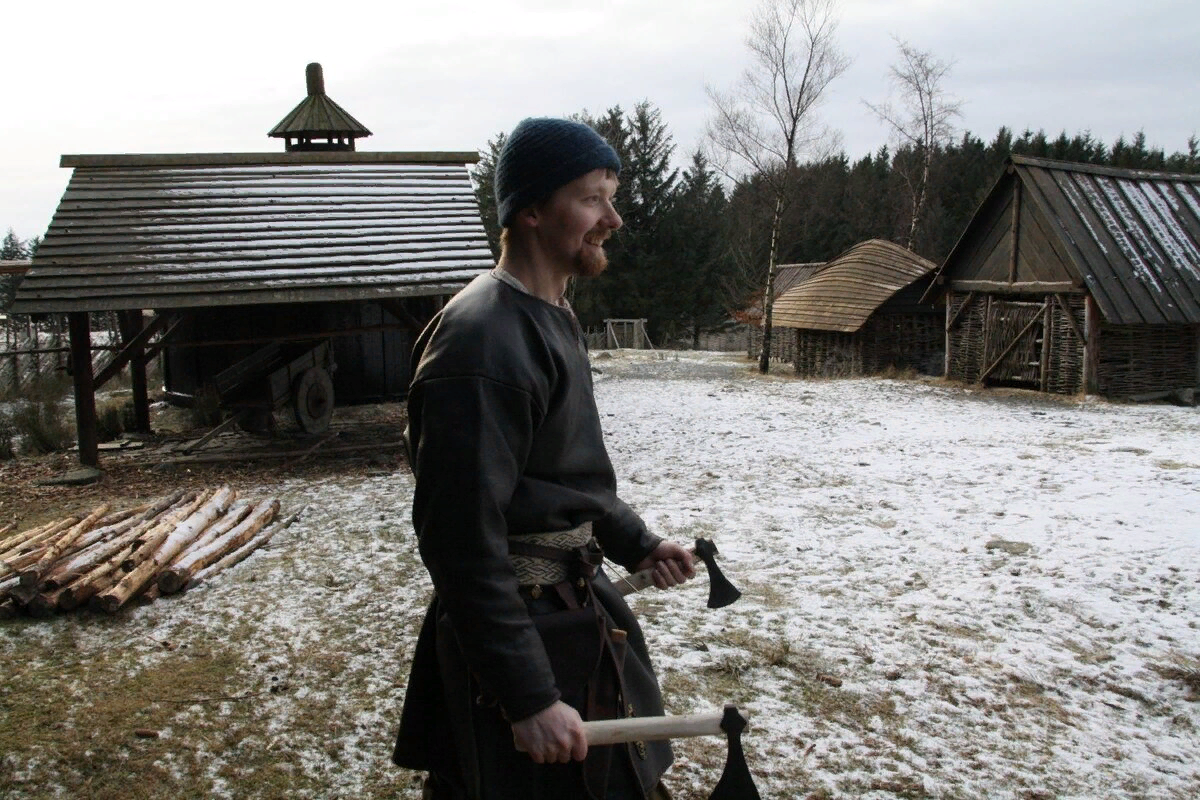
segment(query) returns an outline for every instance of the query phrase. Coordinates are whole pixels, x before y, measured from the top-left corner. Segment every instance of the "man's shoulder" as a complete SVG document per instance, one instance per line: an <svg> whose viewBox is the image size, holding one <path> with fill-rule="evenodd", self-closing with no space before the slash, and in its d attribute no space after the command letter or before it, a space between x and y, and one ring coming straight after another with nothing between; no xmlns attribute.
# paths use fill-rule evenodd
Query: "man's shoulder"
<svg viewBox="0 0 1200 800"><path fill-rule="evenodd" d="M421 352L416 379L462 375L483 376L506 382L528 382L530 370L539 359L536 352L544 347L535 308L527 296L489 273L476 278L442 309L417 343Z"/></svg>

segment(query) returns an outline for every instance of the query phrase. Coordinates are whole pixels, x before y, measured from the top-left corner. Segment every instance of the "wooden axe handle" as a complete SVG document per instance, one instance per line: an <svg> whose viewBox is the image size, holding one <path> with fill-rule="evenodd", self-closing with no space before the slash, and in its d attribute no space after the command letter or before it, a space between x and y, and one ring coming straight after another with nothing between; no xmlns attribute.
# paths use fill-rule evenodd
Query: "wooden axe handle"
<svg viewBox="0 0 1200 800"><path fill-rule="evenodd" d="M650 741L713 735L726 735L721 726L724 715L720 713L650 717L637 717L624 719L591 721L583 723L589 747L639 741ZM744 720L750 718L747 713L739 711Z"/></svg>
<svg viewBox="0 0 1200 800"><path fill-rule="evenodd" d="M624 576L617 576L613 581L621 595L625 596L641 591L654 585L653 577L654 569L649 568ZM695 545L686 548L689 553L695 556Z"/></svg>

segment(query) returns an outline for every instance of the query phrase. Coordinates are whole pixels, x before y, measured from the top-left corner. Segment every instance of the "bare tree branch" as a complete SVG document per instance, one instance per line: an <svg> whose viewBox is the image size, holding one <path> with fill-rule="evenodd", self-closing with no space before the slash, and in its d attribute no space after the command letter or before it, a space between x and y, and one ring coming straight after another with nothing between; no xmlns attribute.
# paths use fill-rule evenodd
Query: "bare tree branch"
<svg viewBox="0 0 1200 800"><path fill-rule="evenodd" d="M769 368L772 312L780 223L800 157L812 154L830 136L826 127L817 124L815 112L829 84L849 67L849 60L835 44L837 21L835 0L762 0L753 15L746 44L752 61L730 93L706 88L713 110L707 129L712 164L734 181L755 175L766 182L773 195L771 239L764 297L764 339L759 368L764 374Z"/></svg>
<svg viewBox="0 0 1200 800"><path fill-rule="evenodd" d="M889 80L892 86L892 97L880 104L864 103L889 129L894 140L901 146L907 145L913 149L918 158L919 175L913 175L901 167L901 173L910 191L911 216L906 245L909 249L913 248L918 227L925 210L930 170L935 150L949 141L954 133L953 120L961 115L962 102L945 93L944 82L953 67L953 62L942 61L926 51L919 50L904 40L894 37L900 54L899 61L889 69Z"/></svg>

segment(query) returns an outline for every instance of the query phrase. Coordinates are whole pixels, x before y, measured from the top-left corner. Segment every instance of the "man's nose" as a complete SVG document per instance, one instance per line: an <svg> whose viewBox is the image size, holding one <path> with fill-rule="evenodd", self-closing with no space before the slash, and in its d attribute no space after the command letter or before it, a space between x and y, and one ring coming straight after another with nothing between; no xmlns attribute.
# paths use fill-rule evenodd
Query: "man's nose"
<svg viewBox="0 0 1200 800"><path fill-rule="evenodd" d="M612 230L617 230L623 226L623 221L621 217L614 207L609 203L609 213L607 221Z"/></svg>

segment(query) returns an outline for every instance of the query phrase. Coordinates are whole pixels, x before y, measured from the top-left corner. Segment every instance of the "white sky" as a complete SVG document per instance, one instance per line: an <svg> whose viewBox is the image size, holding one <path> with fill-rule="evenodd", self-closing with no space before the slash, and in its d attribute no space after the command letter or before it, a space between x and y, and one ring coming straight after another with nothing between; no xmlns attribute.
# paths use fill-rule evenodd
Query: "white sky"
<svg viewBox="0 0 1200 800"><path fill-rule="evenodd" d="M473 150L526 116L632 106L644 98L659 106L683 157L700 143L709 109L703 86L729 87L748 63L744 45L750 0L470 0L436 5L368 0L352 3L213 0L200 5L124 0L101 3L60 2L11 4L5 13L6 41L0 55L8 110L0 139L0 229L14 228L23 239L44 232L70 175L57 164L63 153L281 151L282 143L265 135L305 95L304 66L312 60L324 64L327 93L376 134L359 145L364 150ZM999 126L1072 133L1088 129L1107 143L1143 128L1150 144L1174 153L1200 128L1200 5L1188 0L1145 0L1137 4L1106 0L842 0L840 42L854 64L829 90L822 119L842 134L846 154L856 160L886 142L886 133L861 103L887 97L886 69L895 57L893 34L956 64L947 87L966 104L960 126L990 141Z"/></svg>

